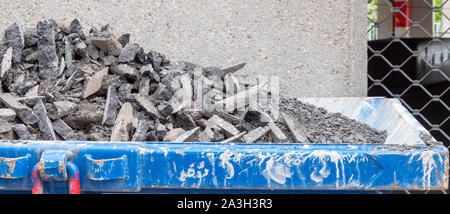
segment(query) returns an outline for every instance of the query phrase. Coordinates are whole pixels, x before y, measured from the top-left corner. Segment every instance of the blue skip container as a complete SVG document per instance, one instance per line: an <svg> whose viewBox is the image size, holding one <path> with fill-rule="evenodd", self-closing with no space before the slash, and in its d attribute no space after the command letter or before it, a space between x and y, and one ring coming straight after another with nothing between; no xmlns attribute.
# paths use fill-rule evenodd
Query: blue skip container
<svg viewBox="0 0 450 214"><path fill-rule="evenodd" d="M331 112L339 112L346 116L369 125L374 128L387 131L388 135L385 144L277 144L201 143L125 142L70 142L48 141L0 141L0 193L22 192L27 193L84 193L123 192L172 193L201 192L212 193L269 192L278 193L295 192L302 193L319 191L324 192L360 191L364 192L402 190L446 190L448 186L448 150L432 138L425 141L423 137L430 134L396 99L365 98L301 98L300 101L322 107Z"/></svg>

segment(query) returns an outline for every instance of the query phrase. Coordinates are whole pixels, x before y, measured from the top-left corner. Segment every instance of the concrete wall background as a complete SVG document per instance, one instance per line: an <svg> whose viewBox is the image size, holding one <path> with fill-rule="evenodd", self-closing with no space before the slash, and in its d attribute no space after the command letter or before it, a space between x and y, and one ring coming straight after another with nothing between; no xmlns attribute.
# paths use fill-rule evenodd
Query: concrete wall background
<svg viewBox="0 0 450 214"><path fill-rule="evenodd" d="M334 96L367 96L367 80L366 1L356 0L337 0L333 1L313 0L306 1L296 0L268 0L252 1L228 0L73 0L1 0L0 9L0 29L2 33L12 22L17 22L24 28L30 24L35 25L39 19L52 18L58 21L68 21L78 17L87 33L92 25L98 27L109 23L117 37L126 32L131 33L132 41L141 44L146 51L153 50L163 53L173 61L184 60L207 66L224 66L240 62L247 62L247 66L237 74L259 74L280 76L281 94L292 97L296 96L309 97Z"/></svg>

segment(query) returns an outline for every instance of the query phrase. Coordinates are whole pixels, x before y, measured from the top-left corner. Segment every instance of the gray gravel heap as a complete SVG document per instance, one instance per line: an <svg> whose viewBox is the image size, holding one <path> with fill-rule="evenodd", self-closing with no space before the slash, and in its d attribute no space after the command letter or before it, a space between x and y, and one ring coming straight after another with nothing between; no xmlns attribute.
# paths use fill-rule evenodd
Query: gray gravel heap
<svg viewBox="0 0 450 214"><path fill-rule="evenodd" d="M386 138L386 132L375 130L366 125L338 114L330 113L323 109L302 103L293 99L282 99L279 107L259 104L258 108L250 107L248 100L242 98L243 92L255 97L265 93L270 99L271 93L258 87L252 76L245 77L233 74L246 65L243 63L224 68L214 67L204 67L188 62L172 62L162 54L154 51L146 52L139 44L131 43L129 33L117 37L112 34L109 24L98 29L92 27L87 34L76 18L68 26L49 20L38 22L35 28L25 29L23 34L16 23L8 27L0 44L1 77L0 98L0 139L7 140L122 141L212 142L333 143L357 143L382 144ZM226 106L237 100L237 105L230 109L217 110L216 106ZM278 112L278 118L274 112Z"/></svg>

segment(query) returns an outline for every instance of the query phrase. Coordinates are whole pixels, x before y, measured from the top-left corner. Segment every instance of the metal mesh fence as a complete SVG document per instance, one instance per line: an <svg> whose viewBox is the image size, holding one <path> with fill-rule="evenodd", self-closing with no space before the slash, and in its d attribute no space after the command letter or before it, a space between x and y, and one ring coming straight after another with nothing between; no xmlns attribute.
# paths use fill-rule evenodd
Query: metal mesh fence
<svg viewBox="0 0 450 214"><path fill-rule="evenodd" d="M382 96L399 99L415 117L438 141L442 141L446 146L450 148L450 53L450 0L368 0L368 28L367 32L368 42L368 96ZM427 191L419 193L447 193L447 191ZM407 191L403 193L413 193Z"/></svg>

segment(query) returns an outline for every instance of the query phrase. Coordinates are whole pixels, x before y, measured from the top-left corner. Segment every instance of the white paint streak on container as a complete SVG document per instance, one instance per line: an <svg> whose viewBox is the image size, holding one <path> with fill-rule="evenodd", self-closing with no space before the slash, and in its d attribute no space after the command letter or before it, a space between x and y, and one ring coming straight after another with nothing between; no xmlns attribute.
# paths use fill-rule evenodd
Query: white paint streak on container
<svg viewBox="0 0 450 214"><path fill-rule="evenodd" d="M439 162L442 163L443 161L440 155L435 152L431 151L421 151L423 152L414 153L409 160L409 164L412 163L415 157L418 156L418 160L422 160L422 169L423 167L422 174L423 172L422 179L422 187L425 188L430 188L431 186L431 179L433 171L437 170L437 166L436 161L434 157L436 156L439 158Z"/></svg>

